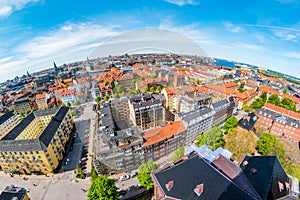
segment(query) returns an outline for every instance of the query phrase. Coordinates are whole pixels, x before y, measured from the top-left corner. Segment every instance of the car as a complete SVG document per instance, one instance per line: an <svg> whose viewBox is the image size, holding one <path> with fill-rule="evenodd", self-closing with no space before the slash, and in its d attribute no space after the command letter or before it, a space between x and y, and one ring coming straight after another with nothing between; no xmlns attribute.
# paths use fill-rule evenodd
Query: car
<svg viewBox="0 0 300 200"><path fill-rule="evenodd" d="M126 194L126 190L120 190L119 193L120 196L124 196Z"/></svg>
<svg viewBox="0 0 300 200"><path fill-rule="evenodd" d="M80 159L80 162L87 161L87 159L88 158L84 157Z"/></svg>
<svg viewBox="0 0 300 200"><path fill-rule="evenodd" d="M86 166L80 166L81 171L82 170L85 170L86 168Z"/></svg>
<svg viewBox="0 0 300 200"><path fill-rule="evenodd" d="M127 175L124 175L119 178L121 180L119 181L124 181L130 179L130 176L126 174Z"/></svg>
<svg viewBox="0 0 300 200"><path fill-rule="evenodd" d="M130 178L132 178L138 175L138 173L137 172L133 172L130 174Z"/></svg>
<svg viewBox="0 0 300 200"><path fill-rule="evenodd" d="M86 162L83 162L79 163L79 166L83 166L87 164Z"/></svg>
<svg viewBox="0 0 300 200"><path fill-rule="evenodd" d="M87 151L89 149L87 147L83 146L82 149L83 151Z"/></svg>

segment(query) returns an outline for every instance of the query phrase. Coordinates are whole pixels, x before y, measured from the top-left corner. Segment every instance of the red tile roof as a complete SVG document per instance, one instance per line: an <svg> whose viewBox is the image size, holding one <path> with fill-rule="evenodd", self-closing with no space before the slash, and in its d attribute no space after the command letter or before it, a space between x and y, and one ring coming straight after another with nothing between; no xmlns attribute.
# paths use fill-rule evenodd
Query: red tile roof
<svg viewBox="0 0 300 200"><path fill-rule="evenodd" d="M281 113L285 115L293 118L298 119L300 120L300 113L297 113L286 109L269 103L266 103L264 107L267 109L274 111L278 113Z"/></svg>
<svg viewBox="0 0 300 200"><path fill-rule="evenodd" d="M153 144L157 143L164 140L185 130L184 124L183 124L181 120L180 121L176 121L171 123L166 124L164 127L159 127L145 132L143 137L145 142L144 141L144 146L149 146Z"/></svg>

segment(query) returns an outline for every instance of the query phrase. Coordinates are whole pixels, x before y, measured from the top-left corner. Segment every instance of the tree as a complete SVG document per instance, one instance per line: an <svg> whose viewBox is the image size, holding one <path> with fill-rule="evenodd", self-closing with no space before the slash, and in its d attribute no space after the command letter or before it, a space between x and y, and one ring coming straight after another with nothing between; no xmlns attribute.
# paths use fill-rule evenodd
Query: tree
<svg viewBox="0 0 300 200"><path fill-rule="evenodd" d="M101 99L98 95L95 99L95 100L98 104L101 100Z"/></svg>
<svg viewBox="0 0 300 200"><path fill-rule="evenodd" d="M224 130L227 131L230 129L235 128L237 127L238 123L238 121L236 117L234 116L232 116L226 120L224 126Z"/></svg>
<svg viewBox="0 0 300 200"><path fill-rule="evenodd" d="M108 79L107 81L106 79L104 83L105 85L106 87L109 83Z"/></svg>
<svg viewBox="0 0 300 200"><path fill-rule="evenodd" d="M113 180L108 178L107 176L100 176L93 179L92 182L88 191L88 200L96 200L100 199L107 200L117 200L119 197L118 189L115 185Z"/></svg>
<svg viewBox="0 0 300 200"><path fill-rule="evenodd" d="M140 88L139 90L138 88L136 91L137 94L140 94L141 92Z"/></svg>
<svg viewBox="0 0 300 200"><path fill-rule="evenodd" d="M116 89L118 93L122 93L124 91L124 87L122 85L118 85L117 84Z"/></svg>
<svg viewBox="0 0 300 200"><path fill-rule="evenodd" d="M260 96L260 98L262 98L265 103L267 100L267 92L263 92Z"/></svg>
<svg viewBox="0 0 300 200"><path fill-rule="evenodd" d="M173 156L170 160L172 162L173 162L179 159L184 156L184 147L180 147L176 149Z"/></svg>
<svg viewBox="0 0 300 200"><path fill-rule="evenodd" d="M280 106L284 108L292 111L296 111L296 105L292 99L288 98L283 98L280 104Z"/></svg>
<svg viewBox="0 0 300 200"><path fill-rule="evenodd" d="M264 155L274 155L278 156L279 160L281 161L282 165L285 165L286 163L286 152L285 145L278 139L273 135L269 133L263 133L257 143L257 148L258 152L263 154Z"/></svg>
<svg viewBox="0 0 300 200"><path fill-rule="evenodd" d="M75 101L75 105L78 106L80 105L80 101L78 99Z"/></svg>
<svg viewBox="0 0 300 200"><path fill-rule="evenodd" d="M285 88L283 91L284 94L287 94L287 90Z"/></svg>
<svg viewBox="0 0 300 200"><path fill-rule="evenodd" d="M224 145L223 133L221 129L222 128L217 127L213 127L211 130L205 133L198 137L197 136L197 140L196 145L199 146L206 144L211 150L215 150L219 147L223 147Z"/></svg>
<svg viewBox="0 0 300 200"><path fill-rule="evenodd" d="M69 102L67 102L66 107L71 107L71 103Z"/></svg>
<svg viewBox="0 0 300 200"><path fill-rule="evenodd" d="M53 108L57 108L57 105L55 104L54 103Z"/></svg>
<svg viewBox="0 0 300 200"><path fill-rule="evenodd" d="M281 102L280 103L280 99L278 95L277 94L273 94L269 97L268 102L269 103L279 106Z"/></svg>
<svg viewBox="0 0 300 200"><path fill-rule="evenodd" d="M148 92L149 90L148 86L147 88L146 86L144 89L144 92Z"/></svg>
<svg viewBox="0 0 300 200"><path fill-rule="evenodd" d="M156 90L159 92L161 92L162 89L160 85L158 86L157 86Z"/></svg>
<svg viewBox="0 0 300 200"><path fill-rule="evenodd" d="M155 92L155 88L153 86L150 88L150 92Z"/></svg>
<svg viewBox="0 0 300 200"><path fill-rule="evenodd" d="M150 173L155 170L158 166L152 161L147 161L149 162L143 163L141 164L138 169L138 175L137 177L141 185L145 187L148 190L152 188L153 186L153 182L151 178Z"/></svg>
<svg viewBox="0 0 300 200"><path fill-rule="evenodd" d="M116 92L113 96L114 98L118 98L119 96Z"/></svg>
<svg viewBox="0 0 300 200"><path fill-rule="evenodd" d="M249 155L254 154L256 145L256 141L254 133L244 130L239 130L235 128L234 129L230 129L226 135L225 136L225 144L224 148L232 152L233 153L233 157L235 160L239 160L245 155Z"/></svg>
<svg viewBox="0 0 300 200"><path fill-rule="evenodd" d="M115 87L115 83L113 79L111 82L112 89L116 88Z"/></svg>
<svg viewBox="0 0 300 200"><path fill-rule="evenodd" d="M130 90L128 93L128 95L132 95L134 93Z"/></svg>
<svg viewBox="0 0 300 200"><path fill-rule="evenodd" d="M104 101L107 101L109 98L106 94L103 98Z"/></svg>
<svg viewBox="0 0 300 200"><path fill-rule="evenodd" d="M149 77L153 78L157 78L157 75L155 74L151 74L151 76Z"/></svg>
<svg viewBox="0 0 300 200"><path fill-rule="evenodd" d="M167 88L168 87L165 83L165 85L163 85L163 88Z"/></svg>

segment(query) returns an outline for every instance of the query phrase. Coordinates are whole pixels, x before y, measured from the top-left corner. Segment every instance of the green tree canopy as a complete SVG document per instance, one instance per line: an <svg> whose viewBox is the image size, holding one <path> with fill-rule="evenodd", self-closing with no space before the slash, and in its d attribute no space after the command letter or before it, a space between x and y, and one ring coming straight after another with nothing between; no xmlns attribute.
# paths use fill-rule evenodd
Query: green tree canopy
<svg viewBox="0 0 300 200"><path fill-rule="evenodd" d="M159 84L156 89L158 92L161 92L162 88Z"/></svg>
<svg viewBox="0 0 300 200"><path fill-rule="evenodd" d="M66 106L69 107L71 107L71 103L69 102L67 102Z"/></svg>
<svg viewBox="0 0 300 200"><path fill-rule="evenodd" d="M78 99L75 101L75 105L78 106L80 105L80 101Z"/></svg>
<svg viewBox="0 0 300 200"><path fill-rule="evenodd" d="M180 147L176 149L173 156L170 160L172 162L173 162L179 159L184 156L184 147Z"/></svg>
<svg viewBox="0 0 300 200"><path fill-rule="evenodd" d="M269 97L268 102L269 103L279 106L281 102L280 103L280 99L278 95L277 94L273 94Z"/></svg>
<svg viewBox="0 0 300 200"><path fill-rule="evenodd" d="M224 130L227 131L230 129L235 128L238 126L238 121L236 117L234 116L232 116L226 120L224 126Z"/></svg>
<svg viewBox="0 0 300 200"><path fill-rule="evenodd" d="M140 94L141 92L140 88L139 90L138 88L136 91L137 94Z"/></svg>
<svg viewBox="0 0 300 200"><path fill-rule="evenodd" d="M155 88L153 86L150 88L150 92L155 92Z"/></svg>
<svg viewBox="0 0 300 200"><path fill-rule="evenodd" d="M109 98L106 94L103 98L104 101L107 101Z"/></svg>
<svg viewBox="0 0 300 200"><path fill-rule="evenodd" d="M101 100L101 99L98 95L95 99L95 100L98 104Z"/></svg>
<svg viewBox="0 0 300 200"><path fill-rule="evenodd" d="M157 78L157 75L155 74L151 74L151 76L149 77L153 78Z"/></svg>
<svg viewBox="0 0 300 200"><path fill-rule="evenodd" d="M151 178L150 173L155 170L158 166L152 161L147 161L149 162L143 163L141 164L138 169L138 175L137 177L141 185L145 187L148 190L152 188L153 186L153 182Z"/></svg>
<svg viewBox="0 0 300 200"><path fill-rule="evenodd" d="M263 154L264 155L274 155L278 156L279 159L283 165L286 163L286 152L285 145L278 139L273 135L269 133L263 133L257 143L257 148L258 152Z"/></svg>
<svg viewBox="0 0 300 200"><path fill-rule="evenodd" d="M287 90L285 88L283 91L284 94L287 94Z"/></svg>
<svg viewBox="0 0 300 200"><path fill-rule="evenodd" d="M148 86L147 88L146 86L144 89L144 92L148 92L149 90Z"/></svg>
<svg viewBox="0 0 300 200"><path fill-rule="evenodd" d="M292 99L288 98L283 98L280 104L280 106L284 108L292 111L296 111L296 105Z"/></svg>
<svg viewBox="0 0 300 200"><path fill-rule="evenodd" d="M122 93L124 91L124 87L122 85L118 85L117 84L116 89L118 93Z"/></svg>
<svg viewBox="0 0 300 200"><path fill-rule="evenodd" d="M235 160L239 160L245 155L250 155L254 153L256 149L255 150L256 145L256 141L254 133L244 130L239 130L235 128L236 129L230 129L226 135L225 136L225 148L233 153L233 157Z"/></svg>
<svg viewBox="0 0 300 200"><path fill-rule="evenodd" d="M212 129L207 132L203 134L198 137L197 136L197 140L196 145L199 146L206 144L211 150L214 150L218 148L219 147L223 147L224 145L223 133L221 129L222 128L217 127L213 127Z"/></svg>
<svg viewBox="0 0 300 200"><path fill-rule="evenodd" d="M265 103L267 100L267 92L263 92L260 96L260 98L262 98Z"/></svg>
<svg viewBox="0 0 300 200"><path fill-rule="evenodd" d="M115 185L113 180L108 178L107 176L98 176L92 180L92 182L88 191L88 200L99 200L117 200L119 197L118 189Z"/></svg>
<svg viewBox="0 0 300 200"><path fill-rule="evenodd" d="M113 96L114 98L118 98L119 96L116 92Z"/></svg>

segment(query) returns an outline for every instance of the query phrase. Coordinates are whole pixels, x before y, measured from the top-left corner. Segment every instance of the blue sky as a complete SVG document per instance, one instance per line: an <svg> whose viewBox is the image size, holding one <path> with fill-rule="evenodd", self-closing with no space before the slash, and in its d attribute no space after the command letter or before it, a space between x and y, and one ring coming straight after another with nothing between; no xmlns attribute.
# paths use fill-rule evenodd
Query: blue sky
<svg viewBox="0 0 300 200"><path fill-rule="evenodd" d="M253 0L249 1L221 0L126 0L113 1L105 0L100 1L92 0L81 1L77 0L0 0L0 82L24 74L27 70L31 72L51 67L54 60L59 65L66 63L85 59L93 49L106 40L126 31L139 28L154 27L175 31L194 40L206 51L209 56L244 62L255 65L272 69L300 77L300 0Z"/></svg>

